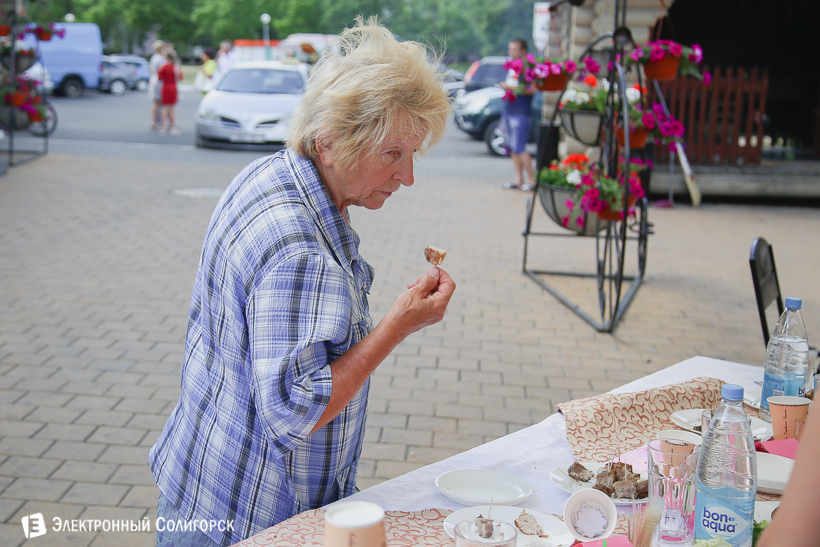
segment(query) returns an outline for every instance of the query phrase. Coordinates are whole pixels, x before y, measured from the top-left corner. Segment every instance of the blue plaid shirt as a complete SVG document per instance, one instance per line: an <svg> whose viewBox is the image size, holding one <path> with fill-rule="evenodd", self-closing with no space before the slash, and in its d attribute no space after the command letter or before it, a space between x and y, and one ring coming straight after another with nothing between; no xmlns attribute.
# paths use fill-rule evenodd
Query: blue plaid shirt
<svg viewBox="0 0 820 547"><path fill-rule="evenodd" d="M319 507L353 493L365 427L369 380L337 418L313 434L309 434L330 400L332 381L329 364L366 336L372 328L367 299L374 272L358 253L359 239L331 200L312 163L288 150L252 162L234 179L218 202L207 229L190 308L180 399L150 454L149 464L160 490L185 518L192 520L234 521L234 532L213 529L207 534L220 545L230 545L305 510Z"/></svg>

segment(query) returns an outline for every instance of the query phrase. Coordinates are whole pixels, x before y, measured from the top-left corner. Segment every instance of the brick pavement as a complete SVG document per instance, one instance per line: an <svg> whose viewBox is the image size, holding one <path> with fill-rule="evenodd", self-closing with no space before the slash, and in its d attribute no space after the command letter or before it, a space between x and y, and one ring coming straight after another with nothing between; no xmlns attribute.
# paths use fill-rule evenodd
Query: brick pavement
<svg viewBox="0 0 820 547"><path fill-rule="evenodd" d="M761 234L774 244L783 291L802 296L809 335L820 336L820 295L817 284L820 257L807 236L820 233L820 214L808 208L723 205L650 210L657 234L650 240L648 271L643 287L614 335L598 334L521 273L522 237L526 194L500 190L510 168L504 161L481 157L462 162L434 156L418 164L416 187L399 191L380 212L353 210L353 223L362 238L362 252L378 272L370 299L374 320L382 317L406 283L426 271L421 249L431 243L449 250L446 267L459 285L444 321L409 337L374 374L366 441L359 473L359 487L366 487L542 420L562 401L598 393L697 354L757 364L764 353L747 261L751 239ZM49 519L154 519L157 491L146 464L147 453L177 398L187 308L202 238L215 199L186 199L169 194L172 189L201 186L223 188L241 166L183 160L149 162L52 154L0 177L0 535L0 546L23 545L20 517L39 512ZM591 269L594 251L586 238L534 242L534 267ZM154 534L52 532L25 545L76 546L153 545ZM559 279L553 283L591 312L595 308L591 283ZM552 227L539 209L535 218L544 230Z"/></svg>

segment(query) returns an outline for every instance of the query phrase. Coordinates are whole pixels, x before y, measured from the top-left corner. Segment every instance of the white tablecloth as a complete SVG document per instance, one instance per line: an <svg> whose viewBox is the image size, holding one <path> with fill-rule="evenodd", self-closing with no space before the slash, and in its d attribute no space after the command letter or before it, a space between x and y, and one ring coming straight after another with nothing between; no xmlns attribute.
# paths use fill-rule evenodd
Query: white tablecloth
<svg viewBox="0 0 820 547"><path fill-rule="evenodd" d="M436 489L434 482L439 475L448 471L467 468L493 469L520 477L532 485L534 494L521 503L521 507L560 515L569 494L552 483L548 476L554 468L569 465L574 459L566 438L565 418L558 412L537 424L438 462L369 488L345 499L371 501L388 510L415 511L430 508L457 510L465 507L450 500ZM738 384L748 390L756 387L754 381L762 379L762 367L741 364L704 357L694 357L614 389L610 393L634 392L686 381L701 376L717 378L726 382Z"/></svg>

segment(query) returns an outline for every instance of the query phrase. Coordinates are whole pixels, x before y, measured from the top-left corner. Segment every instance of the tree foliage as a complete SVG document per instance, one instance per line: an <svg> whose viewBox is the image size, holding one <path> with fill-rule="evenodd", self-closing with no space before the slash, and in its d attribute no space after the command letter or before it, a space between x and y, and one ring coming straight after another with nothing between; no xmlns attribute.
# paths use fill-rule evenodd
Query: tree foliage
<svg viewBox="0 0 820 547"><path fill-rule="evenodd" d="M532 30L532 12L534 0L279 0L274 3L264 0L48 0L30 4L30 15L34 18L47 21L62 21L66 13L73 13L77 22L94 22L100 26L105 40L119 50L129 48L153 34L173 42L178 49L197 44L215 46L223 39L259 39L262 35L261 13L271 14L271 37L282 39L293 33L313 33L336 34L352 24L357 15L375 15L400 38L422 41L431 45L439 52L464 59L489 54L504 54L507 42L516 37L530 38Z"/></svg>

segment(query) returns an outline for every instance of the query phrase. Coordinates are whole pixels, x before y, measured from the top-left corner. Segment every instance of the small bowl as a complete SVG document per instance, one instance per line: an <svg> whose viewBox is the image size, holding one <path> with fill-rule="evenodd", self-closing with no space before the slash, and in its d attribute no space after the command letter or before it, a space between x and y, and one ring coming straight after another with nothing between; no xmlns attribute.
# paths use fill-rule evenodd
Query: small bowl
<svg viewBox="0 0 820 547"><path fill-rule="evenodd" d="M611 536L615 529L617 522L617 509L612 499L599 490L591 489L584 489L576 492L570 496L565 505L563 513L565 524L573 536L579 541L584 542L602 540ZM604 531L600 534L594 537L589 537L582 534L575 527L574 522L576 514L585 504L595 509L599 510L604 514L606 521L606 525Z"/></svg>

